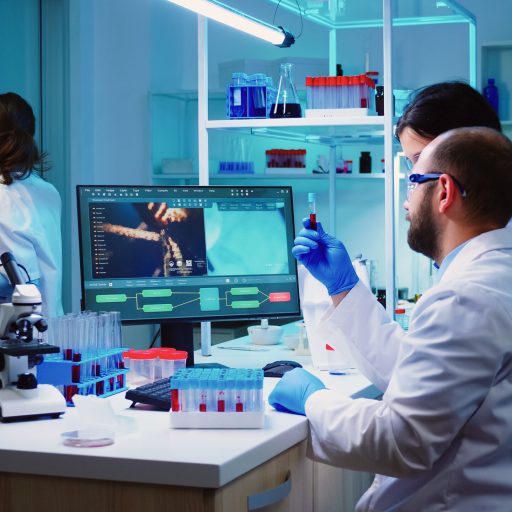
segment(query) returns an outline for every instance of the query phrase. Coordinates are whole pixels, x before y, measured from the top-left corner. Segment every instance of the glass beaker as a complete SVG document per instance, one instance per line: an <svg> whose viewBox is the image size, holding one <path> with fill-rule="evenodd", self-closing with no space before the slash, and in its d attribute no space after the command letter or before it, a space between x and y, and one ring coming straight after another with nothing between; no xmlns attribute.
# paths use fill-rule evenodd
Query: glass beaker
<svg viewBox="0 0 512 512"><path fill-rule="evenodd" d="M280 67L280 76L276 100L272 105L270 111L270 118L293 118L302 116L300 103L293 79L292 72L293 65L290 63L283 63Z"/></svg>

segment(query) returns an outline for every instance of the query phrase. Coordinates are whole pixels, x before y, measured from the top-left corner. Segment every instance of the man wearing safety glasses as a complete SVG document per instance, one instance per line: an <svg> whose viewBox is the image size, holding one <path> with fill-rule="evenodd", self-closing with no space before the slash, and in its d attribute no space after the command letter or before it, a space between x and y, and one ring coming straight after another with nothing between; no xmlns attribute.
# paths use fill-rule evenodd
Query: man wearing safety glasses
<svg viewBox="0 0 512 512"><path fill-rule="evenodd" d="M472 510L509 511L512 492L512 347L512 229L505 227L512 215L512 143L500 133L488 128L461 128L442 134L423 149L409 176L409 191L404 205L409 223L408 242L412 249L433 259L439 267L439 283L425 293L416 305L407 333L389 318L369 290L359 281L343 243L324 232L321 224L313 231L306 219L292 251L314 277L326 286L333 304L323 317L321 331L335 348L341 337L348 342L359 370L384 393L382 401L348 398L326 388L320 380L303 369L293 369L277 384L268 401L277 409L306 415L310 422L310 447L313 458L337 466L377 473L374 483L358 502L357 511L437 511L464 512Z"/></svg>

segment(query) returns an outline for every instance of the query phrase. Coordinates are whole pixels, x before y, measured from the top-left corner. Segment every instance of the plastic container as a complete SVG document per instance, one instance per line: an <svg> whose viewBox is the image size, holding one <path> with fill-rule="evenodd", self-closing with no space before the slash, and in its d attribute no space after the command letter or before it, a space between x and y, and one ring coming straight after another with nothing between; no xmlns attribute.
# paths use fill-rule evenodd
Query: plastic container
<svg viewBox="0 0 512 512"><path fill-rule="evenodd" d="M171 376L179 369L185 368L188 355L186 351L181 351L173 350L175 351L161 352L159 355L159 359L161 375L161 378L165 378Z"/></svg>
<svg viewBox="0 0 512 512"><path fill-rule="evenodd" d="M248 89L248 111L251 117L261 118L265 118L267 114L266 111L267 98L266 75L262 73L255 73L257 74L250 75L248 81L250 86Z"/></svg>
<svg viewBox="0 0 512 512"><path fill-rule="evenodd" d="M238 118L243 117L247 117L248 108L247 89L248 78L246 74L237 72L232 74L231 84L229 85L228 90L229 117L233 117Z"/></svg>
<svg viewBox="0 0 512 512"><path fill-rule="evenodd" d="M157 354L157 358L155 361L155 373L154 377L156 380L163 378L162 373L161 354L165 354L171 352L176 352L176 349L171 347L156 347L149 349Z"/></svg>
<svg viewBox="0 0 512 512"><path fill-rule="evenodd" d="M405 309L396 309L395 312L395 319L398 324L403 328L401 329L407 330L409 326L408 317Z"/></svg>
<svg viewBox="0 0 512 512"><path fill-rule="evenodd" d="M493 109L498 116L499 114L499 94L498 89L495 84L495 78L488 78L488 85L484 89L483 94L486 99Z"/></svg>
<svg viewBox="0 0 512 512"><path fill-rule="evenodd" d="M372 161L370 152L362 151L359 160L359 172L362 173L371 173L372 169Z"/></svg>
<svg viewBox="0 0 512 512"><path fill-rule="evenodd" d="M279 343L283 331L282 327L273 325L268 325L268 327L263 327L258 325L248 327L248 333L252 343L259 345L274 345Z"/></svg>
<svg viewBox="0 0 512 512"><path fill-rule="evenodd" d="M155 380L155 370L158 353L153 350L132 350L129 355L130 359L130 372L129 376L130 384L136 386L152 382Z"/></svg>

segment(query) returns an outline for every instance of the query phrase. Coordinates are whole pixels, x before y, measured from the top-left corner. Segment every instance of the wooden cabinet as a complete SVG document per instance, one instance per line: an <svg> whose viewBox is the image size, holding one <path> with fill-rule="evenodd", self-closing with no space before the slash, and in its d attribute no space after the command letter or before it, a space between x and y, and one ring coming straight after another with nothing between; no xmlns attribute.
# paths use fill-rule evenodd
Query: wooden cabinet
<svg viewBox="0 0 512 512"><path fill-rule="evenodd" d="M303 441L256 468L218 489L212 489L145 484L128 482L83 479L8 473L0 473L0 512L24 512L38 510L42 512L235 512L249 511L248 498L252 497L256 501L275 498L278 502L265 508L265 512L313 511L313 462L306 458L306 441ZM289 477L289 494L282 499L274 490L286 483ZM47 469L51 471L51 455Z"/></svg>

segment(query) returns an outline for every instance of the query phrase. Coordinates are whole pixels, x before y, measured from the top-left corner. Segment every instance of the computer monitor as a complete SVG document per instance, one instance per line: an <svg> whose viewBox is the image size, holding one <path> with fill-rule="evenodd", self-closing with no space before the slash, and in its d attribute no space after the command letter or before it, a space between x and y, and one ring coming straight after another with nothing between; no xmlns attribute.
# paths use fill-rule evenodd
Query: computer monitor
<svg viewBox="0 0 512 512"><path fill-rule="evenodd" d="M294 232L292 191L290 187L222 186L111 186L79 185L77 191L81 268L82 308L91 311L119 310L123 323L161 323L162 345L185 347L192 357L192 322L207 321L294 317L300 314L296 261L291 254Z"/></svg>

